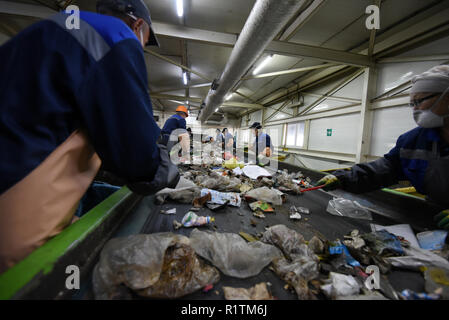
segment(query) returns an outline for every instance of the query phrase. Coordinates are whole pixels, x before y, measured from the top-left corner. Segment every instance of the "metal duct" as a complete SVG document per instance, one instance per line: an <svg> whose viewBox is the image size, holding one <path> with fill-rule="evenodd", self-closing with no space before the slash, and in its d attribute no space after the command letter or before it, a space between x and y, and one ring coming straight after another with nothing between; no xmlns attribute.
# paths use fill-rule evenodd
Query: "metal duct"
<svg viewBox="0 0 449 320"><path fill-rule="evenodd" d="M205 105L198 118L203 123L214 113L215 109L223 103L226 95L237 83L248 69L253 65L268 45L281 30L299 10L306 0L257 0L234 47L227 64L220 78L214 82L204 102Z"/></svg>

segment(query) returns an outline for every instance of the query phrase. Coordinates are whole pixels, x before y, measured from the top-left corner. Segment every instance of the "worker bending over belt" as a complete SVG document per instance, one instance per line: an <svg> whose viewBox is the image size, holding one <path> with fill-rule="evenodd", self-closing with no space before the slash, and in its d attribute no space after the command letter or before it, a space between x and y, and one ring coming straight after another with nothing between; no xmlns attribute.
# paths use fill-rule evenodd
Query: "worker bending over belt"
<svg viewBox="0 0 449 320"><path fill-rule="evenodd" d="M0 47L0 87L2 91L0 98L0 273L9 268L71 224L81 199L93 181L101 165L108 171L123 179L133 191L143 194L153 193L168 186L175 186L180 177L177 168L170 162L165 147L156 145L161 132L154 119L148 87L143 45L159 45L151 28L150 12L141 0L100 1L96 4L99 13L80 12L80 29L69 29L65 26L68 15L63 12L30 26Z"/></svg>
<svg viewBox="0 0 449 320"><path fill-rule="evenodd" d="M267 161L263 161L262 159L271 157L273 150L273 146L271 141L271 137L267 134L262 132L262 127L259 122L255 122L251 125L250 129L252 129L255 137L253 144L249 146L249 150L253 151L256 155L256 163L259 164L268 165Z"/></svg>
<svg viewBox="0 0 449 320"><path fill-rule="evenodd" d="M350 171L339 170L318 181L317 185L325 185L325 190L330 190L340 187L351 192L357 193L368 192L395 184L402 180L408 179L418 192L426 195L429 201L445 209L435 217L440 228L449 229L449 177L449 65L439 65L413 78L410 96L410 105L413 109L413 115L418 127L400 136L394 148L382 158L372 162L358 164L352 167Z"/></svg>
<svg viewBox="0 0 449 320"><path fill-rule="evenodd" d="M182 153L182 157L181 162L185 161L189 158L190 148L190 137L189 133L186 128L186 120L185 120L188 116L188 109L184 106L177 106L176 113L169 118L165 123L162 129L162 133L164 141L171 141L170 144L172 145L177 142L180 142Z"/></svg>

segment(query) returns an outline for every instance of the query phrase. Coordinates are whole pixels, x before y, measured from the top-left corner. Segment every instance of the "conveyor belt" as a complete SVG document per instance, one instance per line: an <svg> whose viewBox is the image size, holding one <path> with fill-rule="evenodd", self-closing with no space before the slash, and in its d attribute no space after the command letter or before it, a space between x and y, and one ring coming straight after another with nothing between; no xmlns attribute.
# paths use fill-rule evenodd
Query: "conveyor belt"
<svg viewBox="0 0 449 320"><path fill-rule="evenodd" d="M327 203L333 196L323 191L318 190L305 193L301 196L289 195L286 203L280 207L276 207L276 212L272 214L266 214L266 219L259 219L253 216L248 204L243 200L240 208L228 207L219 212L214 212L206 208L201 209L200 215L209 215L215 217L215 223L209 226L201 227L202 230L237 233L241 231L255 235L256 233L265 231L265 227L281 224L300 232L307 241L315 235L324 240L330 240L341 239L353 230L357 229L363 232L370 232L370 222L382 225L391 225L399 222L383 215L373 214L373 221L355 219L333 216L326 212ZM297 299L296 294L287 291L283 288L285 283L266 267L258 276L248 279L239 279L227 277L222 274L221 280L212 292L219 290L219 296L212 293L205 294L200 291L184 298L189 299L224 299L221 286L243 287L247 288L259 282L266 281L273 284L272 289L273 295L280 299ZM173 220L181 221L182 217L192 206L168 202L160 206L155 206L144 226L141 233L172 232L189 236L193 228L182 228L175 231L172 225ZM424 290L424 284L421 274L413 272L395 271L390 276L390 281L396 290L402 290L406 288L416 290L420 292ZM311 215L303 215L302 221L293 221L288 218L288 211L291 205L306 207L311 211ZM159 214L160 210L166 210L173 208L177 209L177 215L169 215ZM255 227L250 224L251 218L259 222Z"/></svg>

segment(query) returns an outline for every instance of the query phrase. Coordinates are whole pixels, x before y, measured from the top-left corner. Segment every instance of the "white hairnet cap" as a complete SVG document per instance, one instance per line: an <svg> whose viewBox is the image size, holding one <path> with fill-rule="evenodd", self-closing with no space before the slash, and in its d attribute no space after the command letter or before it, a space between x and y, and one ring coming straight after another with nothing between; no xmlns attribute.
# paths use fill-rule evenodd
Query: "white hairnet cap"
<svg viewBox="0 0 449 320"><path fill-rule="evenodd" d="M412 80L413 87L412 85L411 93L436 92L434 93L443 92L449 88L449 65L440 65L434 67L427 71L419 75L415 76Z"/></svg>

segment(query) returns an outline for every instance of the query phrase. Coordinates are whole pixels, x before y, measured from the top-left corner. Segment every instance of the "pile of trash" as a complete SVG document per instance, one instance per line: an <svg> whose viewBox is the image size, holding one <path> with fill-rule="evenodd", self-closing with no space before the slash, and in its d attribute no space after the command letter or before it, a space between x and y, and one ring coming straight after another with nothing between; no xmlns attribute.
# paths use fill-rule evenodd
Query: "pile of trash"
<svg viewBox="0 0 449 320"><path fill-rule="evenodd" d="M285 288L302 300L311 299L361 300L374 299L449 299L449 251L445 242L447 232L429 231L410 237L411 230L371 225L372 232L364 233L354 230L342 238L331 241L314 236L307 242L300 233L281 224L265 227L265 232L254 235L244 233L221 233L209 231L201 231L197 228L214 223L214 217L201 215L199 211L206 207L213 211L220 210L228 206L239 208L245 200L255 217L262 219L285 204L288 194L301 195L303 190L311 187L311 179L298 172L289 174L287 170L271 173L259 166L245 166L233 159L214 167L218 161L212 161L210 165L184 165L181 179L175 189L164 189L156 194L156 202L161 204L168 200L193 205L180 222L173 220L174 229L193 228L189 237L168 233L138 235L110 240L104 248L93 275L94 294L97 299L130 299L134 294L145 297L175 299L198 291L209 292L220 279L220 273L232 277L243 279L256 276L267 268L286 283ZM387 277L394 269L407 269L420 272L425 282L425 292L415 292L408 290L397 292L390 284ZM262 282L250 288L222 287L225 299L245 299L254 300L275 299L269 283ZM332 215L371 220L371 213L358 203L340 198L330 200L327 210ZM309 208L289 206L289 219L296 220L310 213ZM176 209L160 211L167 215L176 214Z"/></svg>
<svg viewBox="0 0 449 320"><path fill-rule="evenodd" d="M329 299L377 300L388 299L449 299L449 274L448 249L445 245L437 251L419 248L411 245L409 241L384 229L363 234L355 229L342 240L327 241L314 236L307 242L299 232L280 224L266 228L264 234L254 237L247 234L222 233L193 229L189 238L171 233L143 234L110 240L103 249L100 259L94 270L93 286L96 299L129 299L134 294L145 297L175 299L202 289L206 293L219 281L221 273L228 276L243 279L256 276L267 267L286 283L285 289L293 291L300 300ZM421 271L425 281L425 292L414 292L410 290L396 292L388 281L387 275L395 268ZM271 292L269 284L263 282L250 289L223 287L225 299L275 299Z"/></svg>

